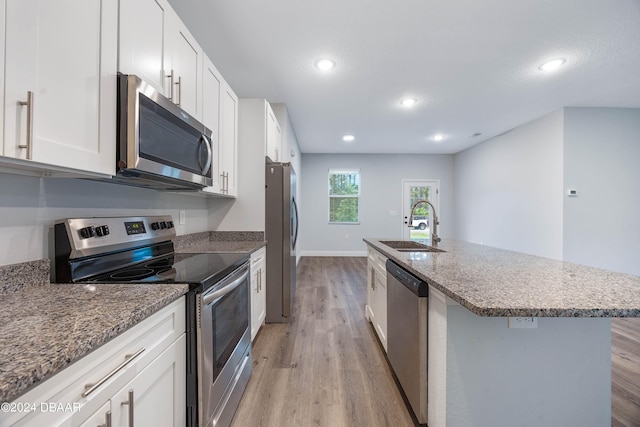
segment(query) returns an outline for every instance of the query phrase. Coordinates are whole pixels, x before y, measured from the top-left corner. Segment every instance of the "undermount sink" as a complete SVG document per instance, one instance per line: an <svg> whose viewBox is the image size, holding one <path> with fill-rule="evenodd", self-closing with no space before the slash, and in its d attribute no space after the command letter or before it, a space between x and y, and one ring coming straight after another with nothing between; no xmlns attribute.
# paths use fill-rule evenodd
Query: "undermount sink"
<svg viewBox="0 0 640 427"><path fill-rule="evenodd" d="M414 241L407 241L403 240L401 241L381 241L379 242L397 251L404 252L445 252L445 251L435 247L427 245Z"/></svg>

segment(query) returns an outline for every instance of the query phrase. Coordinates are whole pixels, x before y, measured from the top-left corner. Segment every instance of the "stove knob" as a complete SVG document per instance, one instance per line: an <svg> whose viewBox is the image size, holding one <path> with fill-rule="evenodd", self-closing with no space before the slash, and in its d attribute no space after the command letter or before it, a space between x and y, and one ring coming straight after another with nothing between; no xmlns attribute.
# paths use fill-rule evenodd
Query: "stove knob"
<svg viewBox="0 0 640 427"><path fill-rule="evenodd" d="M174 224L173 221L168 221L167 223L167 227L170 228L174 228Z"/></svg>
<svg viewBox="0 0 640 427"><path fill-rule="evenodd" d="M158 222L154 222L150 224L152 225L151 226L152 230L158 230L160 227Z"/></svg>
<svg viewBox="0 0 640 427"><path fill-rule="evenodd" d="M79 231L82 238L89 238L95 236L95 229L93 226L90 226L82 228Z"/></svg>
<svg viewBox="0 0 640 427"><path fill-rule="evenodd" d="M160 228L162 229L166 229L167 227L167 223L165 221L161 221L163 222L160 222Z"/></svg>
<svg viewBox="0 0 640 427"><path fill-rule="evenodd" d="M110 234L110 231L108 226L106 225L100 227L101 230L103 235L106 236Z"/></svg>
<svg viewBox="0 0 640 427"><path fill-rule="evenodd" d="M99 226L95 228L96 235L101 237L102 235L103 237L103 232L102 227Z"/></svg>

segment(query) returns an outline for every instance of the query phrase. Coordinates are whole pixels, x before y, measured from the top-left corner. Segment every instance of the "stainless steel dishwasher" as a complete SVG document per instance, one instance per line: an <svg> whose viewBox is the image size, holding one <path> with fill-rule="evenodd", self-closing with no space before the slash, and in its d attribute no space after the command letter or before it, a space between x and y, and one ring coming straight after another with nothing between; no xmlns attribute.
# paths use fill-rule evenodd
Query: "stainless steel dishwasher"
<svg viewBox="0 0 640 427"><path fill-rule="evenodd" d="M386 264L387 274L387 322L388 334L387 341L388 345L387 356L392 368L417 420L421 424L427 424L427 361L428 315L428 284L424 281L407 271L389 259Z"/></svg>

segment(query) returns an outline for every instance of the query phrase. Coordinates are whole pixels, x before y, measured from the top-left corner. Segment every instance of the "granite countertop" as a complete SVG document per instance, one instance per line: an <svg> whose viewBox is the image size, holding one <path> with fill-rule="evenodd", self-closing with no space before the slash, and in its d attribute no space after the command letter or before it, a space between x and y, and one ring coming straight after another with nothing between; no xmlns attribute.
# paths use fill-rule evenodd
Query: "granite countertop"
<svg viewBox="0 0 640 427"><path fill-rule="evenodd" d="M177 236L174 243L176 253L251 253L267 245L267 243L264 239L264 232L230 232L207 232L197 233L181 236Z"/></svg>
<svg viewBox="0 0 640 427"><path fill-rule="evenodd" d="M182 284L49 284L49 260L40 260L0 267L0 297L2 301L2 310L0 314L0 402L9 402L76 361L188 292L189 285ZM248 232L204 232L175 237L175 249L176 253L213 253L220 252L251 253L266 245L264 233Z"/></svg>
<svg viewBox="0 0 640 427"><path fill-rule="evenodd" d="M123 332L188 292L188 285L101 284L90 285L72 284L45 284L37 286L28 286L2 295L2 310L0 314L0 402L9 402Z"/></svg>
<svg viewBox="0 0 640 427"><path fill-rule="evenodd" d="M640 277L551 259L454 240L443 240L438 247L447 252L399 252L379 242L399 239L382 239L366 238L364 242L396 262L477 315L503 317L514 316L561 317L640 317Z"/></svg>

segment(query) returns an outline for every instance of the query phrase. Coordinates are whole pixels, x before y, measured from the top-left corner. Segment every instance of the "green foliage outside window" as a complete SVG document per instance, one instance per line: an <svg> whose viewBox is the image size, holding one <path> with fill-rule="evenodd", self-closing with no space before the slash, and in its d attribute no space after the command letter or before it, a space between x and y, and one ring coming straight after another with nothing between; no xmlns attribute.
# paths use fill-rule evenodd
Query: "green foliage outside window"
<svg viewBox="0 0 640 427"><path fill-rule="evenodd" d="M329 170L329 223L359 223L359 206L360 184L360 175L359 170Z"/></svg>

